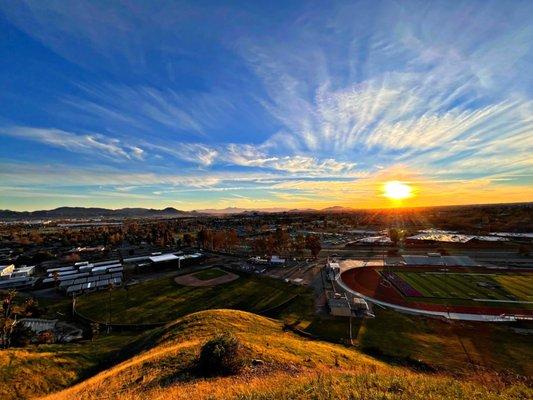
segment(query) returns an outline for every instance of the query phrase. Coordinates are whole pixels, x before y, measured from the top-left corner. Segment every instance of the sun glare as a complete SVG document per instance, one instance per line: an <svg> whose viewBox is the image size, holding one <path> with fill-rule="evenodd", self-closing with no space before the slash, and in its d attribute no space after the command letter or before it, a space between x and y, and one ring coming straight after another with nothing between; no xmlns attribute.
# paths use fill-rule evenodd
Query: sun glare
<svg viewBox="0 0 533 400"><path fill-rule="evenodd" d="M385 183L384 188L384 196L390 199L395 200L401 200L412 196L412 188L407 184L397 181L390 181Z"/></svg>

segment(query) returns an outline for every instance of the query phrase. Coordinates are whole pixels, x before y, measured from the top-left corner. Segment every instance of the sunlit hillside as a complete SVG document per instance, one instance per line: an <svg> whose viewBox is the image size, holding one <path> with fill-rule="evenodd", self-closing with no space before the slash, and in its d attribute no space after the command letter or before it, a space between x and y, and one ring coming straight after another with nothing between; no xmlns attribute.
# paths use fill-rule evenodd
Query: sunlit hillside
<svg viewBox="0 0 533 400"><path fill-rule="evenodd" d="M302 338L284 330L280 322L241 311L217 310L192 314L152 333L143 339L137 355L67 390L47 397L49 399L95 399L110 398L133 399L168 399L246 398L259 399L314 398L318 399L345 398L385 399L392 398L415 399L506 399L529 398L533 392L520 383L505 384L490 376L478 376L469 381L459 381L450 376L417 372L401 367L390 366L346 347ZM232 331L243 343L249 362L242 373L234 376L204 379L196 376L194 366L200 345L220 331Z"/></svg>

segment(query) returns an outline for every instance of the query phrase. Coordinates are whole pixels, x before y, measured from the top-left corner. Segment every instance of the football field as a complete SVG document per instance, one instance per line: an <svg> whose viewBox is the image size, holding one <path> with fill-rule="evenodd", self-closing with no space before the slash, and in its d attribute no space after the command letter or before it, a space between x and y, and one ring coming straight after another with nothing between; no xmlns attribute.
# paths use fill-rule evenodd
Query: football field
<svg viewBox="0 0 533 400"><path fill-rule="evenodd" d="M485 301L495 303L510 304L523 303L521 304L533 303L533 274L523 273L474 273L431 271L393 271L392 273L402 280L405 284L395 280L391 281L406 297L420 297L439 299L451 299ZM414 296L413 293L419 293Z"/></svg>

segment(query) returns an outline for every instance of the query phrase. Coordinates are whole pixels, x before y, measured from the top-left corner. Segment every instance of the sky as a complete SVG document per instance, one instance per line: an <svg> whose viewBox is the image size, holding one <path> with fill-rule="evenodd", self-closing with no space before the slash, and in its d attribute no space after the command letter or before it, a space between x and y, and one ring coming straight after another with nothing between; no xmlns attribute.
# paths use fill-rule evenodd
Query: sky
<svg viewBox="0 0 533 400"><path fill-rule="evenodd" d="M335 205L360 208L533 201L533 1L527 1L292 1L20 1L0 0L0 209L31 210L68 206L180 208L184 210L233 207L254 208L321 208ZM383 185L389 181L400 181L412 186L413 196L399 204L383 196Z"/></svg>

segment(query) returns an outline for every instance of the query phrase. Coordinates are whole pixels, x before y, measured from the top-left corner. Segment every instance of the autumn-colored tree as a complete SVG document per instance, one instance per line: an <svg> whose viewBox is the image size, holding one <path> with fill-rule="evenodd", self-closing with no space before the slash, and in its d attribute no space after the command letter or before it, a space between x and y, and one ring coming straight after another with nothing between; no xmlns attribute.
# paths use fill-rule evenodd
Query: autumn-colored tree
<svg viewBox="0 0 533 400"><path fill-rule="evenodd" d="M315 259L319 257L318 256L322 248L321 245L319 237L315 235L308 235L306 238L306 248L309 249L312 255Z"/></svg>
<svg viewBox="0 0 533 400"><path fill-rule="evenodd" d="M262 255L266 254L266 252L267 244L265 239L261 237L254 239L251 246L254 253L258 255Z"/></svg>
<svg viewBox="0 0 533 400"><path fill-rule="evenodd" d="M298 234L294 239L292 243L293 254L298 257L301 257L304 253L304 252L306 245L305 237L301 234Z"/></svg>
<svg viewBox="0 0 533 400"><path fill-rule="evenodd" d="M2 312L0 316L0 344L4 349L14 345L20 346L28 344L32 336L32 332L19 323L17 323L17 319L37 316L41 313L37 311L37 304L35 300L29 299L24 302L20 305L15 304L15 299L18 293L14 290L10 290L4 295L2 303Z"/></svg>
<svg viewBox="0 0 533 400"><path fill-rule="evenodd" d="M183 236L183 241L184 245L188 247L192 246L193 240L193 238L191 234L187 233L186 232Z"/></svg>
<svg viewBox="0 0 533 400"><path fill-rule="evenodd" d="M212 242L213 236L211 231L204 229L203 229L199 231L197 235L197 239L199 247L204 248L211 248L212 246Z"/></svg>
<svg viewBox="0 0 533 400"><path fill-rule="evenodd" d="M397 245L400 239L400 233L397 229L393 228L392 228L390 229L389 230L389 237L391 241L392 241L394 245Z"/></svg>

